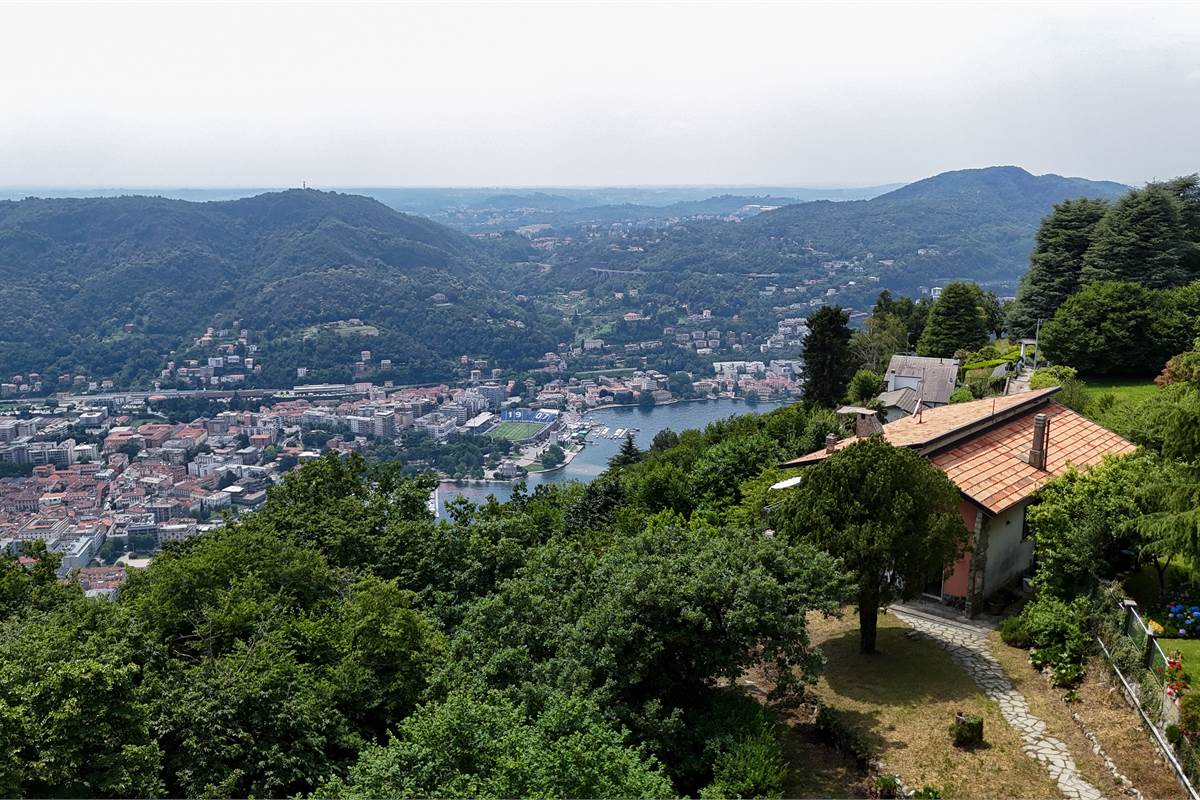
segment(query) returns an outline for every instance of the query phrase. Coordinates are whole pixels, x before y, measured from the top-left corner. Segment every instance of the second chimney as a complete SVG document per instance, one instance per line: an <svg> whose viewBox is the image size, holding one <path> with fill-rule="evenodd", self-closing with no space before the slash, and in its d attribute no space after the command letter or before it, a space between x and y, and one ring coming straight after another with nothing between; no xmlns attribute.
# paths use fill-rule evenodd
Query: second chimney
<svg viewBox="0 0 1200 800"><path fill-rule="evenodd" d="M1045 471L1047 459L1049 422L1046 414L1037 414L1034 419L1033 433L1031 447L1029 454L1028 463L1037 469Z"/></svg>
<svg viewBox="0 0 1200 800"><path fill-rule="evenodd" d="M825 449L826 453L831 454L835 452L838 440L838 436L833 433L828 433L825 439Z"/></svg>

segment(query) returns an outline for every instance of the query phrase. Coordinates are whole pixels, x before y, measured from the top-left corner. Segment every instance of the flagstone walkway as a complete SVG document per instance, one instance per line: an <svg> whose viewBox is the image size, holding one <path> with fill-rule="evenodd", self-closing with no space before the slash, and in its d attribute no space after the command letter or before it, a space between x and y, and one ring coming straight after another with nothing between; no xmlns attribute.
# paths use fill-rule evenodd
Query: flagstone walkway
<svg viewBox="0 0 1200 800"><path fill-rule="evenodd" d="M1033 715L1024 696L1015 689L998 662L988 649L986 629L948 619L944 620L900 607L892 607L892 612L909 626L940 644L998 706L1004 719L1022 735L1024 752L1042 763L1055 781L1062 795L1070 800L1103 800L1101 792L1081 777L1068 748L1062 741L1047 735L1044 721Z"/></svg>

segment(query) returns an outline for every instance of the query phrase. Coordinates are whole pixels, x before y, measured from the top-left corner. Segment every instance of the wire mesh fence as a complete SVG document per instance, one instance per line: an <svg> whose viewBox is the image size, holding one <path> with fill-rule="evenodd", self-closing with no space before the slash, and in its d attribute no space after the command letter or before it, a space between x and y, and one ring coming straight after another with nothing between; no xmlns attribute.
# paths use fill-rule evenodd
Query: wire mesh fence
<svg viewBox="0 0 1200 800"><path fill-rule="evenodd" d="M1101 633L1097 641L1107 662L1119 681L1130 704L1134 707L1191 800L1200 800L1195 785L1200 782L1200 754L1190 740L1179 732L1179 699L1181 691L1177 682L1183 669L1178 662L1172 663L1141 615L1135 602L1127 600L1121 603L1122 618L1116 629Z"/></svg>

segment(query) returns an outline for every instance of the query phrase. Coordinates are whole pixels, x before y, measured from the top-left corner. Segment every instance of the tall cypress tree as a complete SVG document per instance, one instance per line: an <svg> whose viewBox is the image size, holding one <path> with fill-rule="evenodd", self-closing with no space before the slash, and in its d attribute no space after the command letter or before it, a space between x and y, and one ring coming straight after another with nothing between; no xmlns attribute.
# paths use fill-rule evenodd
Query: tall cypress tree
<svg viewBox="0 0 1200 800"><path fill-rule="evenodd" d="M930 311L928 322L916 349L920 356L951 358L957 350L977 350L989 341L982 291L974 283L956 282L947 285Z"/></svg>
<svg viewBox="0 0 1200 800"><path fill-rule="evenodd" d="M803 342L805 367L804 398L812 403L827 407L835 406L845 394L848 383L855 369L855 360L849 345L851 334L848 324L849 315L839 308L823 306L807 320L809 331Z"/></svg>
<svg viewBox="0 0 1200 800"><path fill-rule="evenodd" d="M1085 254L1081 280L1084 285L1104 281L1132 281L1151 288L1168 288L1188 282L1193 276L1189 272L1194 244L1188 242L1183 203L1178 194L1165 184L1151 184L1143 189L1131 192L1116 202L1095 227L1092 243Z"/></svg>
<svg viewBox="0 0 1200 800"><path fill-rule="evenodd" d="M1085 198L1061 201L1042 222L1036 235L1036 245L1030 259L1030 268L1020 281L1016 299L1008 313L1010 330L1017 336L1033 335L1038 319L1049 320L1067 297L1078 290L1084 255L1091 244L1093 231L1108 208L1107 201Z"/></svg>

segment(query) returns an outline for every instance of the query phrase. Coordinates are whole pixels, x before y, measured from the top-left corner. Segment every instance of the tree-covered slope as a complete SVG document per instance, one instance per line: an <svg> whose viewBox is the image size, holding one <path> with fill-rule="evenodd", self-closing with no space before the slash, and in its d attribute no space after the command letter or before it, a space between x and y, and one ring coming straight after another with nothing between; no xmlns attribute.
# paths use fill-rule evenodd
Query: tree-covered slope
<svg viewBox="0 0 1200 800"><path fill-rule="evenodd" d="M1051 175L1035 176L1017 167L995 167L942 173L866 201L804 203L761 214L744 223L751 235L801 240L814 249L844 258L870 252L880 259L912 259L920 249L928 251L922 258L940 261L939 267L971 277L991 277L996 270L1014 279L1025 267L1038 223L1061 200L1081 196L1115 198L1128 190L1124 185Z"/></svg>
<svg viewBox="0 0 1200 800"><path fill-rule="evenodd" d="M196 203L153 197L37 199L0 203L0 360L7 375L22 371L74 371L129 380L155 369L168 351L179 350L208 325L241 319L244 326L282 338L313 325L357 316L380 329L398 361L411 356L414 379L435 371L438 362L469 351L517 359L537 356L560 339L554 325L538 326L532 312L494 294L489 281L503 259L477 241L424 218L404 214L366 197L293 189L225 202ZM430 298L439 292L464 301L464 309L437 310ZM526 325L521 338L502 335L516 321ZM359 343L345 337L347 357ZM457 336L464 325L479 335ZM546 342L529 332L539 326ZM499 352L515 342L517 352Z"/></svg>

